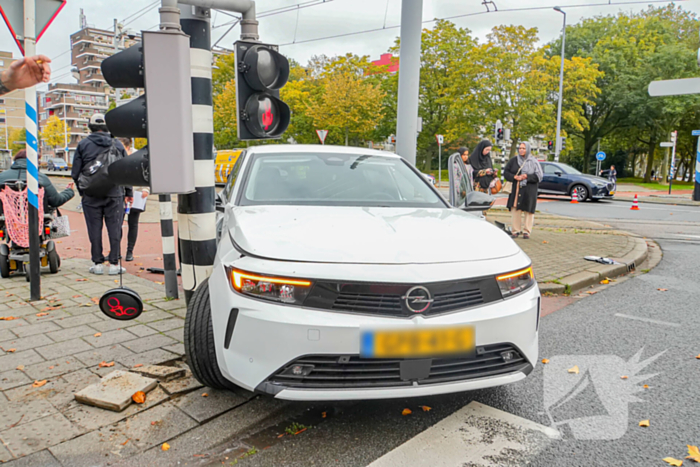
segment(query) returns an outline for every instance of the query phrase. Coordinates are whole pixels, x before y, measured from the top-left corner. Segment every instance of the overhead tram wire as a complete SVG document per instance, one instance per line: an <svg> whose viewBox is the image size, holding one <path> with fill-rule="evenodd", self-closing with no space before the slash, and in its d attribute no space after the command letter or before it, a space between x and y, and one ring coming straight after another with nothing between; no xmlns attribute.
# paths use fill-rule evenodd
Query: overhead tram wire
<svg viewBox="0 0 700 467"><path fill-rule="evenodd" d="M317 38L285 43L279 45L280 47L307 43L339 38L401 28L399 24L392 26L387 26L360 31L345 33ZM422 21L422 24L432 23L443 20L447 20L498 13L526 11L539 10L549 10L553 8L551 5L544 7L531 7L504 9L489 12L483 11L457 15L429 20ZM562 8L579 8L597 6L618 6L638 4L668 3L668 0L651 0L641 1L636 0L613 3L597 3L579 4L562 6ZM690 0L676 0L679 2L686 2Z"/></svg>

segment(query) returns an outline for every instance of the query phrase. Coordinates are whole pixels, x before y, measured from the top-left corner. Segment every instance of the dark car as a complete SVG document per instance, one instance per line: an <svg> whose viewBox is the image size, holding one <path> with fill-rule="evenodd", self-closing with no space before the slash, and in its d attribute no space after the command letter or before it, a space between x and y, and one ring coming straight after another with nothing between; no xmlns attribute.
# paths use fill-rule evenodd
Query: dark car
<svg viewBox="0 0 700 467"><path fill-rule="evenodd" d="M551 162L542 162L541 164L544 174L543 179L539 186L538 195L564 195L571 196L575 193L579 201L606 199L612 199L614 192L614 183L604 178L592 175L584 174L567 164Z"/></svg>
<svg viewBox="0 0 700 467"><path fill-rule="evenodd" d="M63 159L59 158L53 158L48 161L47 166L47 170L52 171L68 171L69 169L68 164Z"/></svg>

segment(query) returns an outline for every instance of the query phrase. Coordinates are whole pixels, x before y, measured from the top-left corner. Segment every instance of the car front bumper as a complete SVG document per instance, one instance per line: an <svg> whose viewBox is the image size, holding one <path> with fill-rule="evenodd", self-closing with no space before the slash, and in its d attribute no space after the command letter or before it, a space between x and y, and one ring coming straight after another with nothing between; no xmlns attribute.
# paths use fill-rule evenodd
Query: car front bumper
<svg viewBox="0 0 700 467"><path fill-rule="evenodd" d="M614 197L615 189L614 185L608 183L608 186L601 187L594 185L591 190L591 198L598 199L611 199Z"/></svg>
<svg viewBox="0 0 700 467"><path fill-rule="evenodd" d="M540 295L537 285L514 297L480 306L427 318L418 315L410 318L381 317L288 306L248 298L232 291L223 267L215 268L210 280L213 326L217 358L221 372L227 379L244 388L269 394L280 399L307 401L377 399L445 394L508 384L525 378L535 365L538 353L538 334ZM320 388L288 387L269 380L296 359L306 356L355 356L359 359L361 329L374 328L387 328L402 330L437 326L449 327L462 325L474 326L476 347L507 343L519 351L524 363L514 372L441 383L422 384L419 380L399 387L333 388ZM225 348L226 331L233 309L237 310L229 347Z"/></svg>

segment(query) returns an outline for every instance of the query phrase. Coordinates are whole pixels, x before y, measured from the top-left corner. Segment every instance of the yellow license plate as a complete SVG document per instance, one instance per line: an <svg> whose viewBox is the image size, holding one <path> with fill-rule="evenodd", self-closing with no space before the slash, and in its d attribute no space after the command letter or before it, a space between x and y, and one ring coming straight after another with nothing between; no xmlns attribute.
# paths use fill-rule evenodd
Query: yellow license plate
<svg viewBox="0 0 700 467"><path fill-rule="evenodd" d="M459 327L398 331L364 331L361 336L361 356L367 358L414 358L433 357L457 354L462 355L472 353L475 347L475 334L473 326L463 326Z"/></svg>
<svg viewBox="0 0 700 467"><path fill-rule="evenodd" d="M614 195L615 193L615 191L610 191L609 193L610 195Z"/></svg>

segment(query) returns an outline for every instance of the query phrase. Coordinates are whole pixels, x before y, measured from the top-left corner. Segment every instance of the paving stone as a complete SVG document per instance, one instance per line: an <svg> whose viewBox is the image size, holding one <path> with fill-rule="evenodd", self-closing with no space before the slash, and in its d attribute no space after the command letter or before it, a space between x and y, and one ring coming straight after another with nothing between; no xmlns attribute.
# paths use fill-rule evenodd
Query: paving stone
<svg viewBox="0 0 700 467"><path fill-rule="evenodd" d="M14 328L11 331L19 337L27 337L33 335L45 333L61 329L60 327L53 322L50 321L37 324L22 326Z"/></svg>
<svg viewBox="0 0 700 467"><path fill-rule="evenodd" d="M93 307L70 306L62 309L72 317L77 316L93 313L96 308Z"/></svg>
<svg viewBox="0 0 700 467"><path fill-rule="evenodd" d="M132 395L139 391L147 393L158 385L155 379L149 378L129 372L117 370L103 377L100 382L87 387L75 394L75 399L79 402L115 411L121 411L132 403Z"/></svg>
<svg viewBox="0 0 700 467"><path fill-rule="evenodd" d="M17 370L11 370L1 373L0 374L0 391L4 391L27 384L33 382L30 378L21 371Z"/></svg>
<svg viewBox="0 0 700 467"><path fill-rule="evenodd" d="M29 315L35 315L40 312L40 311L35 308L31 306L24 307L11 309L4 313L11 313L12 316L17 317L23 317Z"/></svg>
<svg viewBox="0 0 700 467"><path fill-rule="evenodd" d="M9 451L4 445L0 444L0 463L4 463L9 461L12 459L12 455ZM27 464L28 466L33 465L41 465L39 464Z"/></svg>
<svg viewBox="0 0 700 467"><path fill-rule="evenodd" d="M87 366L93 366L98 364L103 361L108 362L117 360L123 363L121 360L134 355L133 352L118 344L113 346L101 348L75 354L74 357L78 359Z"/></svg>
<svg viewBox="0 0 700 467"><path fill-rule="evenodd" d="M34 380L40 380L53 378L82 369L86 366L76 358L68 358L64 357L59 359L49 360L36 364L25 366L24 371L28 376Z"/></svg>
<svg viewBox="0 0 700 467"><path fill-rule="evenodd" d="M9 340L17 337L17 335L8 330L0 330L0 342Z"/></svg>
<svg viewBox="0 0 700 467"><path fill-rule="evenodd" d="M14 300L16 301L11 301L6 303L7 306L12 309L17 309L21 308L26 307L30 304L26 302L21 300Z"/></svg>
<svg viewBox="0 0 700 467"><path fill-rule="evenodd" d="M180 309L170 310L168 312L180 318L185 319L187 313L187 309L185 308L178 308Z"/></svg>
<svg viewBox="0 0 700 467"><path fill-rule="evenodd" d="M150 335L156 334L157 332L156 330L148 326L141 324L139 324L128 328L129 331L139 337L144 337Z"/></svg>
<svg viewBox="0 0 700 467"><path fill-rule="evenodd" d="M171 318L174 316L170 313L162 310L153 309L143 313L134 321L144 324L160 320Z"/></svg>
<svg viewBox="0 0 700 467"><path fill-rule="evenodd" d="M142 367L132 369L131 371L147 377L154 378L161 382L165 382L184 377L186 373L185 369L179 367L173 366L150 365L146 365Z"/></svg>
<svg viewBox="0 0 700 467"><path fill-rule="evenodd" d="M29 324L26 320L22 319L16 319L14 320L8 320L10 321L4 320L0 321L0 330L9 329L13 329L24 326L29 326ZM13 316L8 313L0 313L0 316L4 317Z"/></svg>
<svg viewBox="0 0 700 467"><path fill-rule="evenodd" d="M44 316L36 316L35 314L27 315L23 317L28 323L33 324L41 323L46 322L53 321L57 322L61 320L61 319L70 318L69 314L62 310L56 310L49 313L51 314Z"/></svg>
<svg viewBox="0 0 700 467"><path fill-rule="evenodd" d="M174 329L183 328L184 326L184 320L180 318L170 318L172 319L167 319L153 322L149 323L149 326L161 332L169 331Z"/></svg>
<svg viewBox="0 0 700 467"><path fill-rule="evenodd" d="M92 366L87 369L98 376L102 377L110 373L115 370L130 370L119 363L113 361L114 365L110 367L99 367L99 365Z"/></svg>
<svg viewBox="0 0 700 467"><path fill-rule="evenodd" d="M158 335L149 336L122 343L125 347L137 353L141 353L150 350L176 343L177 342L167 336L158 334Z"/></svg>
<svg viewBox="0 0 700 467"><path fill-rule="evenodd" d="M170 395L176 395L181 394L192 391L199 388L204 386L196 380L188 370L188 374L185 378L172 381L165 383L161 383L161 387Z"/></svg>
<svg viewBox="0 0 700 467"><path fill-rule="evenodd" d="M4 467L62 467L58 461L48 450L44 449L19 459L15 459ZM0 451L2 450L2 446L0 444ZM0 455L0 462L1 460L1 453Z"/></svg>
<svg viewBox="0 0 700 467"><path fill-rule="evenodd" d="M94 323L102 320L101 318L93 314L84 315L72 317L68 317L55 321L58 325L64 328L69 328L74 327L85 324Z"/></svg>
<svg viewBox="0 0 700 467"><path fill-rule="evenodd" d="M123 329L111 331L99 333L102 334L98 337L91 335L84 337L83 339L94 347L98 348L100 347L109 346L124 342L133 340L137 336Z"/></svg>
<svg viewBox="0 0 700 467"><path fill-rule="evenodd" d="M56 343L35 349L37 352L45 358L50 359L70 355L74 355L94 348L82 339L72 339L67 341Z"/></svg>
<svg viewBox="0 0 700 467"><path fill-rule="evenodd" d="M171 331L167 331L162 334L164 334L176 340L181 343L184 342L184 328L179 328L181 329L176 329Z"/></svg>
<svg viewBox="0 0 700 467"><path fill-rule="evenodd" d="M55 342L63 342L68 340L75 339L85 336L93 335L97 332L94 329L86 325L81 325L76 327L65 329L63 329L57 326L58 330L47 333L47 336L51 338Z"/></svg>
<svg viewBox="0 0 700 467"><path fill-rule="evenodd" d="M133 327L137 325L137 323L133 321L122 321L111 319L105 319L107 320L94 322L89 324L89 326L97 331L102 332L111 331L121 329L127 329Z"/></svg>
<svg viewBox="0 0 700 467"><path fill-rule="evenodd" d="M38 334L32 336L21 338L15 338L12 340L0 342L0 348L6 351L11 348L15 348L17 352L21 351L28 350L38 347L48 345L54 343L50 338L43 334Z"/></svg>
<svg viewBox="0 0 700 467"><path fill-rule="evenodd" d="M186 308L186 303L184 299L179 299L177 300L172 300L150 301L149 304L158 308L162 310L167 310L165 311L172 310L182 308Z"/></svg>
<svg viewBox="0 0 700 467"><path fill-rule="evenodd" d="M45 360L34 350L27 350L8 354L0 357L0 372L3 372L14 369L20 365L25 365L25 366L40 362Z"/></svg>
<svg viewBox="0 0 700 467"><path fill-rule="evenodd" d="M50 448L51 453L65 466L84 465L105 465L123 460L128 457L169 440L195 427L197 423L168 401L153 408L122 421L113 426L107 426L79 437ZM160 421L155 425L151 425L151 421Z"/></svg>
<svg viewBox="0 0 700 467"><path fill-rule="evenodd" d="M12 425L19 426L58 412L47 400L33 400L31 401L18 401L5 403L0 406L0 432L12 428Z"/></svg>
<svg viewBox="0 0 700 467"><path fill-rule="evenodd" d="M161 364L179 358L178 355L172 353L161 349L156 349L142 353L130 355L125 357L116 357L116 360L128 368L132 368L135 364L141 364L145 365L150 364Z"/></svg>
<svg viewBox="0 0 700 467"><path fill-rule="evenodd" d="M60 414L54 414L26 424L19 425L11 429L0 432L0 438L13 455L17 457L24 456L57 444L72 438L79 434L78 430L73 426L69 420Z"/></svg>
<svg viewBox="0 0 700 467"><path fill-rule="evenodd" d="M205 387L179 397L174 403L182 410L194 419L201 423L233 408L249 400L230 391L225 391L217 390ZM205 393L209 395L206 397L201 395Z"/></svg>
<svg viewBox="0 0 700 467"><path fill-rule="evenodd" d="M172 352L178 355L183 356L185 355L185 349L183 344L181 343L176 343L171 345L162 347L163 349L167 351Z"/></svg>

